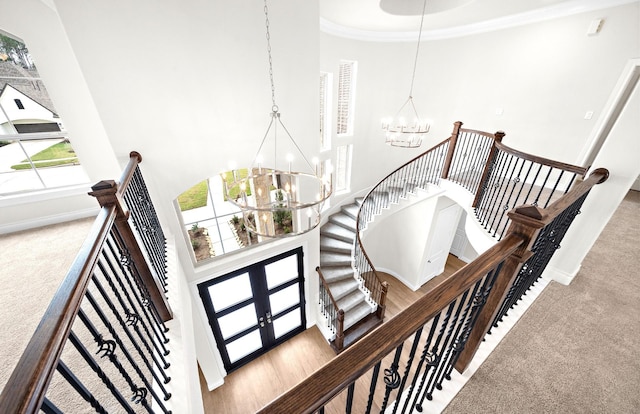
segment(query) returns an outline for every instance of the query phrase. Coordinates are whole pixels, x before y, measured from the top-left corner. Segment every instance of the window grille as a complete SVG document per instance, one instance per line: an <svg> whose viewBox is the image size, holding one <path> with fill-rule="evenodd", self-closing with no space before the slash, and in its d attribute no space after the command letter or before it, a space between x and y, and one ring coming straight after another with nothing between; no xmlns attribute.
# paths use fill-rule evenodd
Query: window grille
<svg viewBox="0 0 640 414"><path fill-rule="evenodd" d="M337 134L342 135L349 135L353 133L353 116L355 89L356 61L342 61L340 64L338 86L337 130Z"/></svg>

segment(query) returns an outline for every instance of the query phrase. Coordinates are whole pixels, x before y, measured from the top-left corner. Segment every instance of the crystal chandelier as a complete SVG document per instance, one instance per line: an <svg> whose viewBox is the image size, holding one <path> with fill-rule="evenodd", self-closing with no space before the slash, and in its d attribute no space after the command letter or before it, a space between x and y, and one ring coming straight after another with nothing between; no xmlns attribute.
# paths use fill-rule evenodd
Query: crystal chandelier
<svg viewBox="0 0 640 414"><path fill-rule="evenodd" d="M384 118L382 121L382 129L385 133L385 141L388 145L407 148L413 148L421 146L423 137L430 130L430 125L428 121L419 117L413 101L412 95L418 57L419 53L422 30L426 7L426 0L424 0L416 52L410 89L408 98L400 108L395 117Z"/></svg>
<svg viewBox="0 0 640 414"><path fill-rule="evenodd" d="M317 160L313 159L316 166L312 166L281 120L279 109L276 104L269 27L267 0L264 7L268 58L272 100L271 117L269 125L251 165L243 176L239 170L231 170L232 177L223 176L225 198L241 209L246 229L259 236L273 238L288 237L303 234L313 229L320 223L322 206L332 193L332 177L327 173L323 178L319 175ZM292 167L295 157L290 153L283 156L281 148L278 144L278 129L282 130L288 139L286 143L301 156L299 160L307 171L294 171ZM265 157L262 152L265 148L265 142L273 139L273 167L264 166ZM287 168L279 168L277 158L286 159Z"/></svg>

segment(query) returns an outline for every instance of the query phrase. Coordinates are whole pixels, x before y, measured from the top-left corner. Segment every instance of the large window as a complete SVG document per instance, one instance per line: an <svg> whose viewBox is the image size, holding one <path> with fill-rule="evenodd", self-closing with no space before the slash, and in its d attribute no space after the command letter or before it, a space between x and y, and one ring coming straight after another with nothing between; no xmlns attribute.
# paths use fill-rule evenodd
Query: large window
<svg viewBox="0 0 640 414"><path fill-rule="evenodd" d="M349 191L350 183L351 166L352 148L352 144L337 146L335 175L336 173L335 184L335 190L338 192Z"/></svg>
<svg viewBox="0 0 640 414"><path fill-rule="evenodd" d="M0 195L53 188L85 183L89 180L74 151L68 135L39 75L27 48L23 42L0 32Z"/></svg>
<svg viewBox="0 0 640 414"><path fill-rule="evenodd" d="M356 76L357 62L353 61L340 61L338 85L337 132L338 135L353 135L353 123L355 100L355 92Z"/></svg>
<svg viewBox="0 0 640 414"><path fill-rule="evenodd" d="M322 72L320 76L320 143L321 151L331 150L331 105L332 76L330 73Z"/></svg>

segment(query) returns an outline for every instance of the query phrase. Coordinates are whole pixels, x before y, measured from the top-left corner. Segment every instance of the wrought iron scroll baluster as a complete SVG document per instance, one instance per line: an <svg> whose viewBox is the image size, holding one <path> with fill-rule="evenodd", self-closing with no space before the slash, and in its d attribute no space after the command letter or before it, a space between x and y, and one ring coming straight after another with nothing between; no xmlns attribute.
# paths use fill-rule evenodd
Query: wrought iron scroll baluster
<svg viewBox="0 0 640 414"><path fill-rule="evenodd" d="M108 414L107 410L105 409L95 397L73 373L63 361L59 359L56 369L62 376L76 391L84 400L88 402L95 411L100 414Z"/></svg>
<svg viewBox="0 0 640 414"><path fill-rule="evenodd" d="M113 383L99 365L90 354L72 330L69 336L70 341L88 365L96 374L101 380L106 387L126 411L131 414L136 413L120 393L116 386Z"/></svg>

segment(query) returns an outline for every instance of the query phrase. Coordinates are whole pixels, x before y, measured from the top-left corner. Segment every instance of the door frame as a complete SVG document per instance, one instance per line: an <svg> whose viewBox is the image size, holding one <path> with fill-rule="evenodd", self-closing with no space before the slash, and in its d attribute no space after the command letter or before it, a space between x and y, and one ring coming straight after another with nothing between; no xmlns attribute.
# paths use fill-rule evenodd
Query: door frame
<svg viewBox="0 0 640 414"><path fill-rule="evenodd" d="M229 373L237 369L281 344L296 335L306 330L307 323L306 312L304 250L301 246L231 271L224 274L201 282L196 285L205 313L209 327L225 369ZM255 325L235 334L224 340L216 316L223 316L243 307L250 303L255 303L257 319L270 312L268 301L269 296L298 283L298 290L300 301L296 304L268 317L269 323L262 327ZM216 312L207 289L211 286L222 282L245 273L249 274L253 294L252 298L240 302ZM291 256L297 256L297 277L268 290L265 273L265 266ZM226 344L256 329L260 331L263 346L232 363L226 350ZM299 308L301 324L297 327L276 339L273 335L273 326L272 322L296 309Z"/></svg>

